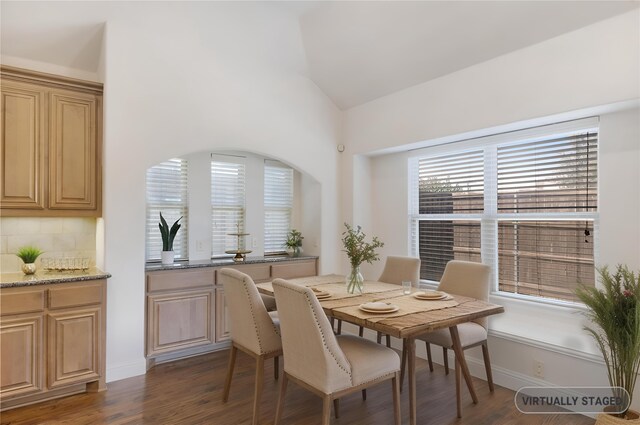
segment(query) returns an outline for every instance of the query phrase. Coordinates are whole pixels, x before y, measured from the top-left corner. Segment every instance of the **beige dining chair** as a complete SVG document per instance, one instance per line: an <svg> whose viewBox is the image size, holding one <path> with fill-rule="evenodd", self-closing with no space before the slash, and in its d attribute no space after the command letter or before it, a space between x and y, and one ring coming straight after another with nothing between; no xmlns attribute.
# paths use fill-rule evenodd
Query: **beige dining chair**
<svg viewBox="0 0 640 425"><path fill-rule="evenodd" d="M385 263L385 267L377 281L381 282L401 285L403 281L410 281L416 285L420 279L420 268L421 262L420 258L399 256L388 256ZM387 348L391 346L390 336L386 334L386 342ZM377 332L377 343L381 342L382 332ZM363 328L360 326L359 335L362 336L363 332Z"/></svg>
<svg viewBox="0 0 640 425"><path fill-rule="evenodd" d="M381 382L391 379L392 383L394 410L394 421L396 425L400 424L399 374L400 360L396 352L388 348L353 335L335 335L328 319L311 289L280 279L275 279L272 284L279 309L284 361L284 373L281 379L281 387L276 412L275 425L279 423L282 415L288 380L290 380L323 398L322 425L329 425L331 416L331 402L333 401L336 417L338 417L339 398Z"/></svg>
<svg viewBox="0 0 640 425"><path fill-rule="evenodd" d="M488 302L490 285L490 267L481 263L453 260L448 262L437 289L445 292L469 297ZM457 325L461 345L463 350L478 346L482 347L485 368L490 392L494 390L487 340L487 318L481 318L474 321ZM452 349L452 341L450 332L448 328L443 328L418 337L426 343L427 356L430 371L433 372L433 365L431 355L430 344L441 346L443 350L445 373L448 374L448 349ZM461 371L457 360L455 366L456 392L458 416L461 417L461 396L460 392L461 378Z"/></svg>
<svg viewBox="0 0 640 425"><path fill-rule="evenodd" d="M282 353L282 347L277 312L268 312L251 277L234 269L224 268L219 271L220 281L224 287L226 302L228 307L230 332L232 342L227 373L223 395L223 403L228 400L237 351L241 350L256 359L256 370L252 425L258 424L260 403L264 378L264 361L274 357L274 377L278 380L279 368L279 357Z"/></svg>

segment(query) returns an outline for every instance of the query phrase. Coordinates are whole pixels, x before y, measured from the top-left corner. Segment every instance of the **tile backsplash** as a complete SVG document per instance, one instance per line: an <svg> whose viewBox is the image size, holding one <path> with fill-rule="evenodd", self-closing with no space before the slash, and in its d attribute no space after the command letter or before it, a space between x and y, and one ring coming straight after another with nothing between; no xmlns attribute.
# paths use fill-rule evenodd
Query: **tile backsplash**
<svg viewBox="0 0 640 425"><path fill-rule="evenodd" d="M19 272L22 262L15 254L20 247L30 245L37 247L44 252L35 263L40 269L40 259L48 257L90 257L91 266L95 266L96 252L96 218L38 218L16 217L0 217L0 273Z"/></svg>

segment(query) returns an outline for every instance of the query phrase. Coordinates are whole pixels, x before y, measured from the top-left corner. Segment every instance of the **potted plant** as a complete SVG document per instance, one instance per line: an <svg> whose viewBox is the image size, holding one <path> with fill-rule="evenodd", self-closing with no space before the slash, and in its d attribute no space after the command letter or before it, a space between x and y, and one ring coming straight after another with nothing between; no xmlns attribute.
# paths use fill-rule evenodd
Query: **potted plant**
<svg viewBox="0 0 640 425"><path fill-rule="evenodd" d="M585 328L594 338L604 358L608 374L609 382L612 387L620 387L626 390L629 395L629 405L632 398L640 366L640 276L632 272L624 265L618 265L615 273L611 274L606 266L598 269L602 290L594 287L581 286L576 290L576 294L589 310L585 313L595 326ZM596 424L640 424L639 412L628 410L618 414L609 414L603 413L598 416Z"/></svg>
<svg viewBox="0 0 640 425"><path fill-rule="evenodd" d="M160 213L160 220L159 227L163 243L163 249L161 255L163 265L168 265L173 264L175 254L173 250L173 243L176 235L181 226L178 222L183 218L182 216L177 220L173 224L170 229L161 212Z"/></svg>
<svg viewBox="0 0 640 425"><path fill-rule="evenodd" d="M346 231L342 233L343 236L342 241L345 249L343 251L347 253L351 266L351 271L346 280L348 293L362 293L364 279L360 271L360 265L364 262L371 264L379 259L376 249L385 246L375 235L370 243L365 241L366 235L362 231L361 226L352 227L345 222Z"/></svg>
<svg viewBox="0 0 640 425"><path fill-rule="evenodd" d="M35 260L44 252L39 249L35 247L31 246L25 246L20 248L16 254L23 262L21 268L24 274L29 275L34 274L36 271Z"/></svg>
<svg viewBox="0 0 640 425"><path fill-rule="evenodd" d="M288 233L285 245L287 248L287 253L291 256L296 257L300 255L302 251L302 241L304 238L301 232L295 229L293 229Z"/></svg>

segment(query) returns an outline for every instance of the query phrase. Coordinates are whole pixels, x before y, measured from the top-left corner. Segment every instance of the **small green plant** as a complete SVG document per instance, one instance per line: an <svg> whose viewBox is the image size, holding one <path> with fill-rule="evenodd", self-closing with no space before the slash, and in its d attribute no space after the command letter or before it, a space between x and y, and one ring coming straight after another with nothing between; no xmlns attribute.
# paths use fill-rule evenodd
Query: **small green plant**
<svg viewBox="0 0 640 425"><path fill-rule="evenodd" d="M375 235L372 239L371 243L365 242L366 235L362 231L360 226L352 227L348 224L344 223L346 230L343 234L342 242L352 267L359 267L362 262L366 262L370 264L380 259L375 249L385 246Z"/></svg>
<svg viewBox="0 0 640 425"><path fill-rule="evenodd" d="M39 256L44 252L39 249L32 246L25 246L20 248L16 254L25 264L34 263Z"/></svg>
<svg viewBox="0 0 640 425"><path fill-rule="evenodd" d="M585 314L594 323L595 327L585 327L585 330L593 336L603 356L607 369L610 386L625 388L631 399L640 367L640 275L637 276L624 265L618 265L615 273L611 274L606 266L598 269L602 289L582 285L576 290L576 294L589 310ZM616 416L624 418L626 411Z"/></svg>
<svg viewBox="0 0 640 425"><path fill-rule="evenodd" d="M163 217L160 211L160 220L159 227L163 243L163 251L173 251L173 243L176 235L181 226L178 222L183 218L182 216L177 220L173 224L170 229L166 221Z"/></svg>
<svg viewBox="0 0 640 425"><path fill-rule="evenodd" d="M301 232L295 229L292 229L289 233L286 240L285 245L286 247L295 249L296 248L302 246L302 241L304 238Z"/></svg>

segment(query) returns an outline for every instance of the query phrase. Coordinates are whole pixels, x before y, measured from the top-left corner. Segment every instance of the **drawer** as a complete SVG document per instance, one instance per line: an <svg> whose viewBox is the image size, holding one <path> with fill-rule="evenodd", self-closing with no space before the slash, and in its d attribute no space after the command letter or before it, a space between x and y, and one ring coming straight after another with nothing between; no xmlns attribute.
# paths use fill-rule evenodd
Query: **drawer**
<svg viewBox="0 0 640 425"><path fill-rule="evenodd" d="M276 278L291 279L300 277L313 276L317 275L316 264L316 260L312 260L308 261L297 261L284 264L275 264L271 266L271 277L275 279Z"/></svg>
<svg viewBox="0 0 640 425"><path fill-rule="evenodd" d="M269 264L243 264L245 265L237 264L239 265L228 266L250 276L255 282L259 282L266 281L270 280L270 268Z"/></svg>
<svg viewBox="0 0 640 425"><path fill-rule="evenodd" d="M0 293L0 315L6 315L26 313L44 311L45 303L44 289L36 290L13 290L10 288L5 288Z"/></svg>
<svg viewBox="0 0 640 425"><path fill-rule="evenodd" d="M170 290L176 290L208 287L212 287L214 283L214 272L212 268L200 268L202 269L162 271L147 273L147 291L152 292Z"/></svg>
<svg viewBox="0 0 640 425"><path fill-rule="evenodd" d="M57 288L53 288L49 289L49 308L52 309L82 306L94 304L99 304L103 302L103 283L106 281L98 281L98 282L87 284L75 284L68 286Z"/></svg>

